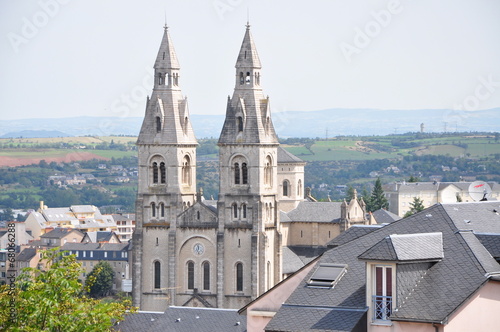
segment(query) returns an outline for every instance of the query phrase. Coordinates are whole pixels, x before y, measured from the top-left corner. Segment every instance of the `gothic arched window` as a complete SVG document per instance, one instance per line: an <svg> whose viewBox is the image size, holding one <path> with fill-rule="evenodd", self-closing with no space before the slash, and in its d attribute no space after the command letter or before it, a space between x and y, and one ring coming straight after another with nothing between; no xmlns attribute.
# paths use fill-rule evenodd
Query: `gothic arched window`
<svg viewBox="0 0 500 332"><path fill-rule="evenodd" d="M184 184L191 185L191 171L190 158L187 154L186 156L184 156L182 164L182 183Z"/></svg>
<svg viewBox="0 0 500 332"><path fill-rule="evenodd" d="M158 85L163 85L163 77L161 73L159 73L158 76Z"/></svg>
<svg viewBox="0 0 500 332"><path fill-rule="evenodd" d="M154 288L156 289L160 289L161 287L161 264L159 261L155 261L154 264Z"/></svg>
<svg viewBox="0 0 500 332"><path fill-rule="evenodd" d="M153 201L153 203L151 203L151 213L152 217L156 217L156 205Z"/></svg>
<svg viewBox="0 0 500 332"><path fill-rule="evenodd" d="M251 76L249 71L248 73L247 71L245 81L246 84L250 84L251 80Z"/></svg>
<svg viewBox="0 0 500 332"><path fill-rule="evenodd" d="M240 184L240 170L239 163L235 163L234 166L234 183L236 184Z"/></svg>
<svg viewBox="0 0 500 332"><path fill-rule="evenodd" d="M241 206L242 218L245 219L247 218L247 206L246 204L242 204Z"/></svg>
<svg viewBox="0 0 500 332"><path fill-rule="evenodd" d="M238 218L238 208L236 203L234 203L233 202L232 207L233 218L236 219Z"/></svg>
<svg viewBox="0 0 500 332"><path fill-rule="evenodd" d="M190 289L194 289L194 262L190 261L189 261L187 265L187 288Z"/></svg>
<svg viewBox="0 0 500 332"><path fill-rule="evenodd" d="M159 132L161 131L161 118L157 116L156 119L156 131Z"/></svg>
<svg viewBox="0 0 500 332"><path fill-rule="evenodd" d="M155 161L153 164L152 170L153 174L152 173L153 177L153 183L158 183L158 165Z"/></svg>
<svg viewBox="0 0 500 332"><path fill-rule="evenodd" d="M203 290L210 290L210 263L207 261L206 260L203 264Z"/></svg>
<svg viewBox="0 0 500 332"><path fill-rule="evenodd" d="M160 164L160 180L162 184L165 184L166 182L166 169L165 164L166 163L162 162Z"/></svg>
<svg viewBox="0 0 500 332"><path fill-rule="evenodd" d="M243 85L244 83L244 77L243 72L240 72L240 85Z"/></svg>
<svg viewBox="0 0 500 332"><path fill-rule="evenodd" d="M237 263L236 266L236 291L238 292L242 292L243 290L243 264L241 263Z"/></svg>
<svg viewBox="0 0 500 332"><path fill-rule="evenodd" d="M165 217L165 208L164 203L160 203L160 217Z"/></svg>
<svg viewBox="0 0 500 332"><path fill-rule="evenodd" d="M248 184L248 170L247 165L246 163L242 163L242 183L244 184Z"/></svg>
<svg viewBox="0 0 500 332"><path fill-rule="evenodd" d="M289 196L289 182L288 180L284 180L283 183L283 196L285 197Z"/></svg>
<svg viewBox="0 0 500 332"><path fill-rule="evenodd" d="M300 198L302 195L302 182L299 178L297 186L297 194Z"/></svg>

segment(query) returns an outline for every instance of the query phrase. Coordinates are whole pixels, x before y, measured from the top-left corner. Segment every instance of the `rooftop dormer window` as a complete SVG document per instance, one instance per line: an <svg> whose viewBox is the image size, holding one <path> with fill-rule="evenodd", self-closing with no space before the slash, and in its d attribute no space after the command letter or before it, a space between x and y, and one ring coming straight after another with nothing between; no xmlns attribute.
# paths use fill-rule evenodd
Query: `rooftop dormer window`
<svg viewBox="0 0 500 332"><path fill-rule="evenodd" d="M308 282L308 286L316 288L333 288L347 271L347 265L343 264L320 263L318 268L314 272Z"/></svg>

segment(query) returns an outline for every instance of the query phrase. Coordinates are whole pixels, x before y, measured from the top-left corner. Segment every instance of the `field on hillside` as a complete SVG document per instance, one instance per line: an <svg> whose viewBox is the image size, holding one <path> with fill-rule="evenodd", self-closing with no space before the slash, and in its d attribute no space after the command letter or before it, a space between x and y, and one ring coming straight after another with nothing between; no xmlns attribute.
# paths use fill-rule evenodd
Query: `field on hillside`
<svg viewBox="0 0 500 332"><path fill-rule="evenodd" d="M328 161L351 160L396 159L400 159L406 155L447 155L453 157L467 157L478 158L500 153L500 143L492 137L484 136L450 136L441 138L415 139L411 137L393 135L395 136L369 137L350 137L334 138L327 140L316 141L311 145L303 144L283 145L284 148L306 161Z"/></svg>
<svg viewBox="0 0 500 332"><path fill-rule="evenodd" d="M337 161L348 160L357 161L381 159L400 159L404 156L411 155L447 155L451 157L460 157L479 158L500 153L500 143L497 136L491 134L473 135L465 133L461 134L413 134L363 137L351 136L312 141L297 139L293 142L282 144L284 148L306 161ZM69 162L93 159L93 158L107 160L114 157L136 156L135 144L137 137L121 136L93 137L87 137L27 138L7 139L0 139L0 166L17 166L37 163L43 159L48 162ZM212 149L208 149L206 153L199 153L200 160L205 160L217 158L215 140Z"/></svg>

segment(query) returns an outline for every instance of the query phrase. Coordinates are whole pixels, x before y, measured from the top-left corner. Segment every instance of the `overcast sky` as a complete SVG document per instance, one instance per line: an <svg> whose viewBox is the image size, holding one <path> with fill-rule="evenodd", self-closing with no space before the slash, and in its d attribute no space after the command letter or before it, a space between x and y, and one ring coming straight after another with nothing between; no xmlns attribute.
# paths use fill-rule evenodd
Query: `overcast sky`
<svg viewBox="0 0 500 332"><path fill-rule="evenodd" d="M188 96L191 114L224 114L227 95L232 94L234 82L234 66L244 33L248 11L252 31L263 67L261 81L265 92L270 98L273 111L306 111L337 108L414 109L486 109L500 106L500 49L500 0L341 1L327 0L306 1L256 0L157 0L137 1L115 0L0 0L0 119L44 118L82 116L143 116L146 96L153 89L151 72L162 36L165 15L181 66L181 89Z"/></svg>

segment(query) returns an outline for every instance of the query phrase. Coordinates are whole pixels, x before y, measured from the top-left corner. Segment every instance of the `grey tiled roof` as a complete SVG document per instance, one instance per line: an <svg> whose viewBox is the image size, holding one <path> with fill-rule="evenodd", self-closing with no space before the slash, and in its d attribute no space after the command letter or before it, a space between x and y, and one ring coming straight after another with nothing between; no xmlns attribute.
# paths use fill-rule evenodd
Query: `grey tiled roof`
<svg viewBox="0 0 500 332"><path fill-rule="evenodd" d="M277 331L297 332L306 331L312 331L317 332L330 331L341 332L350 331L354 332L359 331L366 331L366 323L363 319L366 314L366 309L352 310L348 310L339 308L317 307L308 307L284 305L266 327L266 331L270 332ZM365 330L361 327L365 324Z"/></svg>
<svg viewBox="0 0 500 332"><path fill-rule="evenodd" d="M401 219L401 217L391 212L384 209L380 209L378 210L372 213L372 214L378 224L390 223L397 220Z"/></svg>
<svg viewBox="0 0 500 332"><path fill-rule="evenodd" d="M348 264L349 268L346 273L333 289L308 288L306 282L313 272L308 274L286 301L285 304L297 306L314 307L328 306L346 309L366 309L365 268L365 261L359 260L357 257L376 245L385 246L389 254L396 254L395 250L389 246L389 236L393 234L442 233L444 258L434 263L429 264L411 293L397 291L398 296L404 296L404 301L396 300L397 306L391 316L391 320L402 320L446 323L451 315L488 280L488 272L500 271L500 265L491 258L478 240L474 240L472 232L459 232L456 226L457 221L451 218L461 218L460 214L449 215L450 208L443 205L437 204L417 214L394 222L338 247L329 250L322 255L318 263ZM464 210L475 207L477 214L476 218L481 219L491 216L489 202L482 203L461 203ZM282 307L268 325L267 331L278 330L285 322L280 319ZM297 313L296 321L309 319L306 314ZM408 278L403 273L400 278ZM324 331L335 331L333 326L332 329Z"/></svg>
<svg viewBox="0 0 500 332"><path fill-rule="evenodd" d="M170 307L163 313L149 313L141 312L125 316L125 320L114 327L114 331L129 332L145 332L158 331L181 332L190 332L194 331L201 332L242 332L246 331L246 316L239 315L236 310L183 307Z"/></svg>
<svg viewBox="0 0 500 332"><path fill-rule="evenodd" d="M325 252L329 248L323 247L301 246L288 246L287 248L300 258L303 263L306 264L308 263Z"/></svg>
<svg viewBox="0 0 500 332"><path fill-rule="evenodd" d="M34 248L25 248L20 252L16 258L17 261L21 261L26 262L31 260L36 254L36 249Z"/></svg>
<svg viewBox="0 0 500 332"><path fill-rule="evenodd" d="M289 274L293 273L297 271L305 265L305 264L296 253L294 253L291 249L287 247L283 247L282 250L283 259L282 260L282 273L285 274Z"/></svg>
<svg viewBox="0 0 500 332"><path fill-rule="evenodd" d="M485 247L494 258L500 258L500 234L488 234L480 233L482 234L475 233L476 237L480 240L481 244Z"/></svg>
<svg viewBox="0 0 500 332"><path fill-rule="evenodd" d="M374 231L383 226L381 225L353 225L345 231L327 243L327 247L334 247L342 245Z"/></svg>
<svg viewBox="0 0 500 332"><path fill-rule="evenodd" d="M443 204L443 207L452 219L458 229L463 230L471 230L477 233L500 233L500 214L498 213L500 210L500 201L489 201L487 202L457 203L447 204Z"/></svg>
<svg viewBox="0 0 500 332"><path fill-rule="evenodd" d="M278 158L277 160L278 164L283 163L281 164L290 163L305 163L304 161L281 147L278 147L277 152Z"/></svg>
<svg viewBox="0 0 500 332"><path fill-rule="evenodd" d="M40 238L56 238L60 239L72 232L76 232L79 234L83 235L84 234L80 231L76 229L70 228L61 228L57 227L59 228L55 228L49 232L46 233L40 236Z"/></svg>
<svg viewBox="0 0 500 332"><path fill-rule="evenodd" d="M339 222L340 218L341 208L341 202L311 202L303 201L293 210L287 213L287 215L292 222Z"/></svg>
<svg viewBox="0 0 500 332"><path fill-rule="evenodd" d="M442 259L444 254L443 249L442 232L435 232L433 233L405 234L401 235L394 234L389 236L399 261L422 260Z"/></svg>

